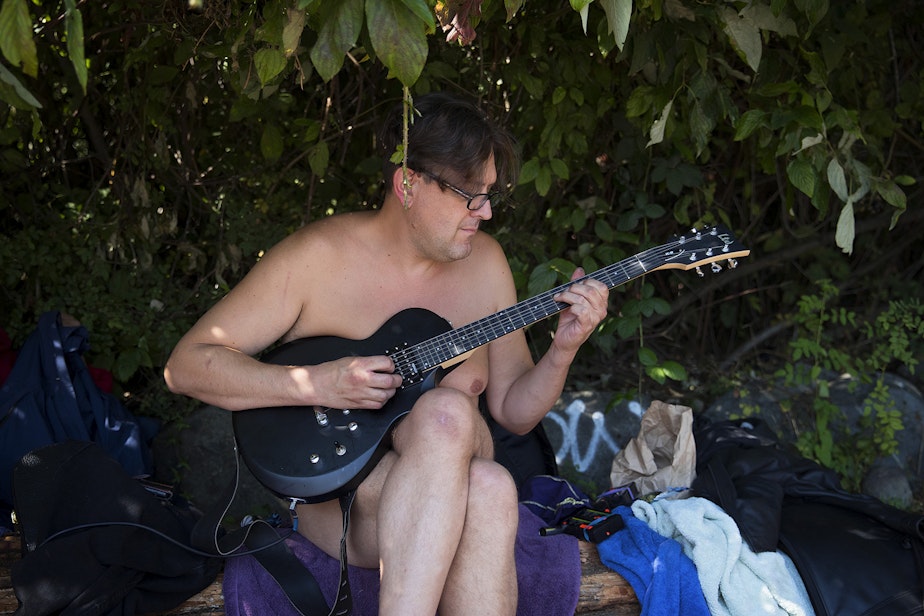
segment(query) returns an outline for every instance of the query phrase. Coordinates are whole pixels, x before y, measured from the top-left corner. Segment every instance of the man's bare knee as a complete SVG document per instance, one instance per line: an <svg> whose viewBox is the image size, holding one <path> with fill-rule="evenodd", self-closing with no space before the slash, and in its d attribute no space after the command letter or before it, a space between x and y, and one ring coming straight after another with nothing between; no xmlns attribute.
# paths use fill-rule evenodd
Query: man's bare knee
<svg viewBox="0 0 924 616"><path fill-rule="evenodd" d="M501 465L493 461L481 459L474 459L471 464L469 482L469 508L478 508L490 511L493 516L503 519L515 529L518 522L517 518L518 510L518 497L516 485L510 473Z"/></svg>
<svg viewBox="0 0 924 616"><path fill-rule="evenodd" d="M448 388L437 388L426 393L420 398L412 411L400 426L396 434L396 439L402 440L414 433L431 443L440 442L442 447L459 447L470 452L474 448L480 428L484 423L472 399L456 390Z"/></svg>

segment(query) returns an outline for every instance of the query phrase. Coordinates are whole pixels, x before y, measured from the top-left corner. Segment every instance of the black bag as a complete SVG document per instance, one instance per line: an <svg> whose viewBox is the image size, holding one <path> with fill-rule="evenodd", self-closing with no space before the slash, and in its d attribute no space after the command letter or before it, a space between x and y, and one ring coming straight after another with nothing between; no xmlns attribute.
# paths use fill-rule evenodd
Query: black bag
<svg viewBox="0 0 924 616"><path fill-rule="evenodd" d="M733 518L749 547L756 552L782 550L790 556L801 576L817 616L924 616L924 515L902 511L872 497L843 490L834 472L808 459L782 449L773 434L758 419L710 423L699 417L694 423L697 452L697 476L692 486L693 495L711 499Z"/></svg>
<svg viewBox="0 0 924 616"><path fill-rule="evenodd" d="M924 615L922 600L924 568L924 550L921 539L902 533L863 514L846 508L817 502L787 501L782 508L780 535L780 547L793 561L804 583L817 615L856 616Z"/></svg>
<svg viewBox="0 0 924 616"><path fill-rule="evenodd" d="M66 327L62 325L60 312L52 311L42 314L36 329L25 342L8 378L0 390L0 501L7 505L12 504L11 473L14 466L24 454L39 447L72 439L96 442L131 475L150 474L153 468L152 457L148 443L156 430L155 423L144 424L128 412L116 397L101 391L94 383L82 356L89 346L89 334L84 326Z"/></svg>
<svg viewBox="0 0 924 616"><path fill-rule="evenodd" d="M537 424L532 430L523 435L514 434L500 426L489 413L486 404L486 398L482 395L479 400L479 407L488 425L494 445L495 460L510 472L521 496L527 481L532 477L544 475L557 476L559 471L553 448L542 423Z"/></svg>
<svg viewBox="0 0 924 616"><path fill-rule="evenodd" d="M41 448L24 456L13 472L15 516L22 541L23 558L11 568L11 581L20 605L15 616L39 616L62 613L115 616L142 613L160 613L174 608L215 581L222 560L195 552L190 546L190 533L200 515L176 496L150 489L132 477L96 443L70 441Z"/></svg>

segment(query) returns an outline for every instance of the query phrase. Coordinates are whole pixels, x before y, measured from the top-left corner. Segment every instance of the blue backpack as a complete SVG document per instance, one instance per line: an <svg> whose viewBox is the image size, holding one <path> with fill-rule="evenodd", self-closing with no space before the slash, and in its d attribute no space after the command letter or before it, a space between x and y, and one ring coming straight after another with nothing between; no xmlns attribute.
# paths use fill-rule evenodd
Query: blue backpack
<svg viewBox="0 0 924 616"><path fill-rule="evenodd" d="M132 476L148 475L154 470L149 442L156 431L156 422L144 425L127 411L117 398L100 390L94 382L82 355L89 347L87 328L82 326L66 327L62 325L60 312L51 311L41 314L37 328L26 340L7 379L0 390L0 505L8 509L13 502L12 485L12 470L24 454L46 445L73 440L97 443Z"/></svg>

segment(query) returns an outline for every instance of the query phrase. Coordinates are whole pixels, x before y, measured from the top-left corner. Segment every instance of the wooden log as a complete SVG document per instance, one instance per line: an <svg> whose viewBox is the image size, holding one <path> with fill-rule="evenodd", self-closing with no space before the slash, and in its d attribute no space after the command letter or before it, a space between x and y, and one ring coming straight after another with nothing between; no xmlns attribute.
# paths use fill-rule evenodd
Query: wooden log
<svg viewBox="0 0 924 616"><path fill-rule="evenodd" d="M580 553L582 572L582 579L576 616L639 616L640 608L635 593L625 579L602 564L594 544L580 542ZM19 536L12 535L0 538L0 616L11 616L19 605L10 580L10 567L21 555ZM206 588L167 614L171 616L216 615L224 614L221 573L218 578Z"/></svg>
<svg viewBox="0 0 924 616"><path fill-rule="evenodd" d="M582 577L578 604L575 614L583 616L637 616L641 611L639 602L633 589L623 577L603 564L598 555L596 545L581 541L580 551L582 570Z"/></svg>

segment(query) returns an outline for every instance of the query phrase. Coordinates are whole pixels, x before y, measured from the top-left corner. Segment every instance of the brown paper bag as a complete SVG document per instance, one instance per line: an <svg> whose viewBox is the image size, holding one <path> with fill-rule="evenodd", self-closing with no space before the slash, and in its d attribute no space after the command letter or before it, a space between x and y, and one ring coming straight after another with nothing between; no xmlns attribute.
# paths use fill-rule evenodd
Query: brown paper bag
<svg viewBox="0 0 924 616"><path fill-rule="evenodd" d="M635 482L638 494L659 493L671 488L690 487L695 477L696 451L692 430L693 414L690 407L653 401L642 417L639 434L628 443L625 448L615 455L611 469L611 486L616 487Z"/></svg>

